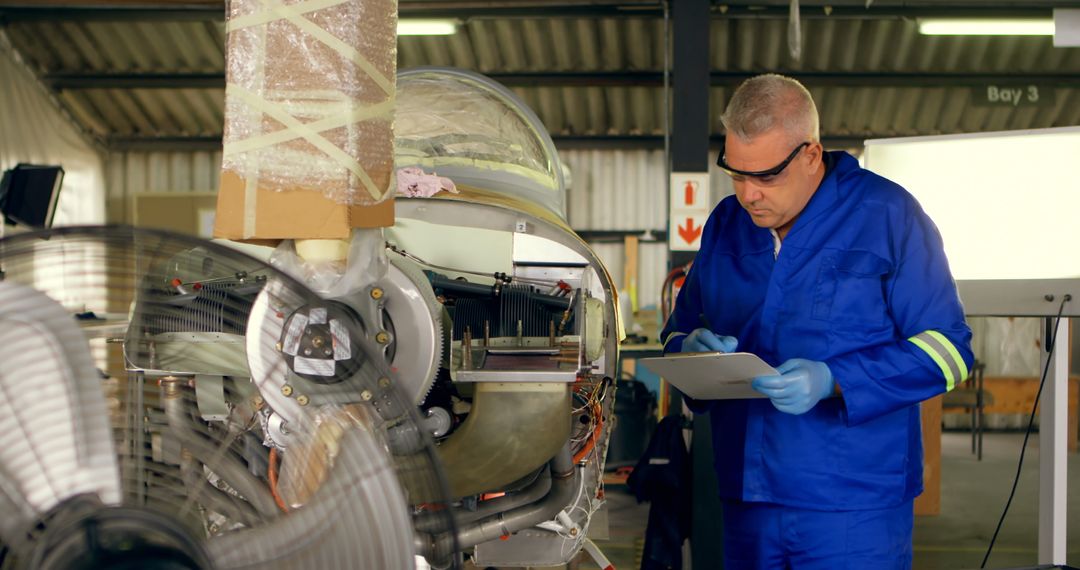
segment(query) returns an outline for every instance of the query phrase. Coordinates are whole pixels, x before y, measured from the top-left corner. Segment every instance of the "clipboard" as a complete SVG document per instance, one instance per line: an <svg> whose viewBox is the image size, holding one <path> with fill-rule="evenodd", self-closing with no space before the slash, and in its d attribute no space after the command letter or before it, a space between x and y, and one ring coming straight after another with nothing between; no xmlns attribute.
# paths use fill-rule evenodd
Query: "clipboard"
<svg viewBox="0 0 1080 570"><path fill-rule="evenodd" d="M764 395L752 389L751 384L752 379L759 376L778 375L778 371L754 354L742 352L730 353L706 352L704 353L682 353L665 356L639 359L640 363L672 384L689 397L700 400L765 398Z"/></svg>

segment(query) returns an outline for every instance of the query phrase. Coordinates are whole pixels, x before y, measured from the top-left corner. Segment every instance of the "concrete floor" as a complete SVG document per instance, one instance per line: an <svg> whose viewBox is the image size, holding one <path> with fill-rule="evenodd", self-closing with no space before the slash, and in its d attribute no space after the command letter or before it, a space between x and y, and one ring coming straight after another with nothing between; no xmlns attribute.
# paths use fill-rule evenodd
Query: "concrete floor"
<svg viewBox="0 0 1080 570"><path fill-rule="evenodd" d="M983 460L978 462L970 452L970 434L945 433L942 442L942 514L935 517L918 517L915 524L914 541L914 569L978 568L1006 501L1014 477L1023 433L990 433L985 435ZM1039 451L1037 433L1030 438L1018 489L987 566L992 569L1037 564L1038 526L1037 520ZM1080 567L1080 484L1080 455L1070 454L1068 461L1069 474L1067 544L1067 563Z"/></svg>
<svg viewBox="0 0 1080 570"><path fill-rule="evenodd" d="M950 432L942 436L942 515L915 518L913 570L952 570L979 567L1009 493L1015 472L1023 433L989 433L985 435L983 460L978 462L970 451L970 433ZM1036 565L1037 561L1038 446L1037 434L1032 434L1017 492L986 568L1008 568ZM624 487L609 486L607 490L611 540L596 542L618 570L638 569L649 505L638 505ZM1069 518L1067 563L1080 567L1080 482L1080 455L1072 454L1068 458L1070 478L1068 504ZM598 568L588 558L582 556L570 567L582 570Z"/></svg>

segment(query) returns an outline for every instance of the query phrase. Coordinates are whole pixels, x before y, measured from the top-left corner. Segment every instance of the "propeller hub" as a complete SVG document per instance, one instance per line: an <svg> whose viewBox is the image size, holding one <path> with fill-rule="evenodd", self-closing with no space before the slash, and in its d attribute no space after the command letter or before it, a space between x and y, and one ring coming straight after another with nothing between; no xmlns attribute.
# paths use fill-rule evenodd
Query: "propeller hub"
<svg viewBox="0 0 1080 570"><path fill-rule="evenodd" d="M363 364L363 356L358 343L362 328L354 312L341 302L328 301L299 308L289 316L282 331L281 350L290 369L300 377L319 384L331 384L341 382L353 376Z"/></svg>

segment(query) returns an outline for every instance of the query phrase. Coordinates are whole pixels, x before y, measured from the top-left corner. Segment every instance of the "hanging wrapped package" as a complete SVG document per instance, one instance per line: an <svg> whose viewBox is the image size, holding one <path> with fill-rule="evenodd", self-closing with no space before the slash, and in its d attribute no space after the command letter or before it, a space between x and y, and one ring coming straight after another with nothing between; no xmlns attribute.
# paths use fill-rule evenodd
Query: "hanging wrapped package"
<svg viewBox="0 0 1080 570"><path fill-rule="evenodd" d="M397 6L395 0L233 0L227 4L227 82L222 170L214 237L253 241L308 238L347 239L353 228L393 225L393 111L395 87Z"/></svg>

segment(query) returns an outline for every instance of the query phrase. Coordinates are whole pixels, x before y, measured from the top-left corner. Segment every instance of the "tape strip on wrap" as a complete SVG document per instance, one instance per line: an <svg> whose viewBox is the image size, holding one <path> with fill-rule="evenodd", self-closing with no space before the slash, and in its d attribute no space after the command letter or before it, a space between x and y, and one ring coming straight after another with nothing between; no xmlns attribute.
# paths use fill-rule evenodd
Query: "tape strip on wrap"
<svg viewBox="0 0 1080 570"><path fill-rule="evenodd" d="M224 169L237 171L244 180L243 234L254 238L259 189L318 188L337 203L353 205L376 204L391 195L393 154L392 124L395 99L393 26L396 22L396 2L388 0L384 7L368 0L313 0L287 5L280 0L235 0L226 28L229 38L229 56L238 60L231 65L226 90L228 127L223 151ZM325 65L341 73L327 75L329 88L319 85L290 84L287 64L269 65L279 53L268 53L275 40L284 44L294 66L305 48L324 57L312 57L312 66ZM340 18L333 10L364 15L361 19ZM319 176L342 181L331 189ZM311 146L285 145L302 140Z"/></svg>

